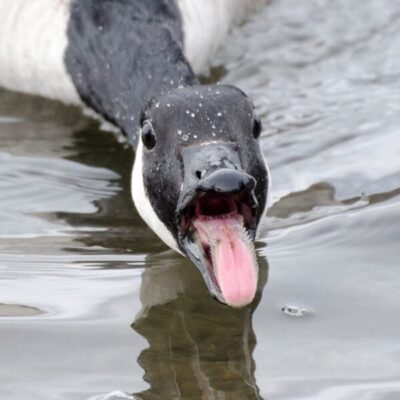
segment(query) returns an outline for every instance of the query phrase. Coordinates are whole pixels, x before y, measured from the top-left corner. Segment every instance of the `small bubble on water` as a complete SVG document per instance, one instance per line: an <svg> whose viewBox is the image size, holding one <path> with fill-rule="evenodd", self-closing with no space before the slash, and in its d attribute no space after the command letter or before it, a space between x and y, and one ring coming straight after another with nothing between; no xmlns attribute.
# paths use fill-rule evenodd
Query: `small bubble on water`
<svg viewBox="0 0 400 400"><path fill-rule="evenodd" d="M221 117L222 115L221 111L220 113L219 111L217 114L218 117Z"/></svg>
<svg viewBox="0 0 400 400"><path fill-rule="evenodd" d="M287 305L283 307L282 307L281 311L285 314L290 316L293 317L302 317L310 315L313 313L312 310L305 308L306 307L292 306Z"/></svg>
<svg viewBox="0 0 400 400"><path fill-rule="evenodd" d="M189 136L185 134L182 136L182 140L184 141L188 141L189 140Z"/></svg>
<svg viewBox="0 0 400 400"><path fill-rule="evenodd" d="M165 105L169 108L172 106L170 105L172 104L168 103Z"/></svg>
<svg viewBox="0 0 400 400"><path fill-rule="evenodd" d="M190 114L190 111L188 110L186 110L186 114Z"/></svg>
<svg viewBox="0 0 400 400"><path fill-rule="evenodd" d="M190 113L190 117L193 118L195 117L195 114L194 113Z"/></svg>
<svg viewBox="0 0 400 400"><path fill-rule="evenodd" d="M197 134L193 135L194 139L197 139L199 137L196 135Z"/></svg>
<svg viewBox="0 0 400 400"><path fill-rule="evenodd" d="M178 129L177 132L177 133L179 136L182 135L182 130Z"/></svg>

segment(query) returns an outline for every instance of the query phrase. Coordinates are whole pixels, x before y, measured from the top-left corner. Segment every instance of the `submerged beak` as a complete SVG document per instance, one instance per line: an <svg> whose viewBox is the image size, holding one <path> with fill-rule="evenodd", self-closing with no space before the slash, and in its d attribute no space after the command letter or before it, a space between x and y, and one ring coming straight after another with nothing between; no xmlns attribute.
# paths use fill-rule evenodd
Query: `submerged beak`
<svg viewBox="0 0 400 400"><path fill-rule="evenodd" d="M235 145L231 143L216 143L189 147L182 150L184 169L184 182L176 212L179 229L179 244L182 250L194 263L202 274L211 294L220 301L234 307L242 307L252 302L256 293L258 278L258 267L253 243L257 226L256 215L258 204L254 191L256 184L256 179L244 171Z"/></svg>

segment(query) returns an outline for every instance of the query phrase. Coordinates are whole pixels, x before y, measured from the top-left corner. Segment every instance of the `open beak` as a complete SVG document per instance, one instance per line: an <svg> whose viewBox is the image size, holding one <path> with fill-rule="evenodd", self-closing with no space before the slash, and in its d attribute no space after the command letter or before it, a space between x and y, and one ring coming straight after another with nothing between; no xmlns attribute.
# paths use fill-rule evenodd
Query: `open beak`
<svg viewBox="0 0 400 400"><path fill-rule="evenodd" d="M215 143L185 148L182 153L185 174L184 181L176 213L179 227L179 244L181 248L200 270L211 293L220 301L234 307L241 307L251 303L255 296L258 282L258 267L253 243L257 225L256 217L258 204L254 191L256 184L255 178L244 172L235 146L230 143Z"/></svg>

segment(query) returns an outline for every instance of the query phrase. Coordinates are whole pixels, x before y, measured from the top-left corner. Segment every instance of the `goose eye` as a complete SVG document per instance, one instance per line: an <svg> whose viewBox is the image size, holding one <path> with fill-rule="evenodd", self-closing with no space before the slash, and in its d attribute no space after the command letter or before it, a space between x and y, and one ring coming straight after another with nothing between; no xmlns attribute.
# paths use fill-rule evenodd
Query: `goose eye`
<svg viewBox="0 0 400 400"><path fill-rule="evenodd" d="M253 126L253 134L254 138L258 139L261 133L262 129L262 125L261 121L258 117L254 117Z"/></svg>
<svg viewBox="0 0 400 400"><path fill-rule="evenodd" d="M156 137L152 126L150 122L146 121L144 121L141 135L142 141L145 147L149 150L153 149L155 147L156 143Z"/></svg>

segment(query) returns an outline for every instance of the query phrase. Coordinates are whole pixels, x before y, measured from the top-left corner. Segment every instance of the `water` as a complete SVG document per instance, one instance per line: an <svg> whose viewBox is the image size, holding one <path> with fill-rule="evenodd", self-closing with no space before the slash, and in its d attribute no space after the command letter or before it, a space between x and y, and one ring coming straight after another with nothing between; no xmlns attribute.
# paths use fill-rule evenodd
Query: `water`
<svg viewBox="0 0 400 400"><path fill-rule="evenodd" d="M239 311L226 308L212 300L192 264L167 249L141 221L130 202L129 179L133 155L123 142L74 109L41 99L0 91L0 398L10 399L73 399L94 400L137 399L392 400L400 397L400 38L400 14L395 1L372 1L282 0L272 2L248 24L235 32L214 61L218 75L226 70L223 81L239 85L254 98L266 129L260 143L270 165L273 181L270 210L262 222L257 246L261 261L261 283L256 305Z"/></svg>

